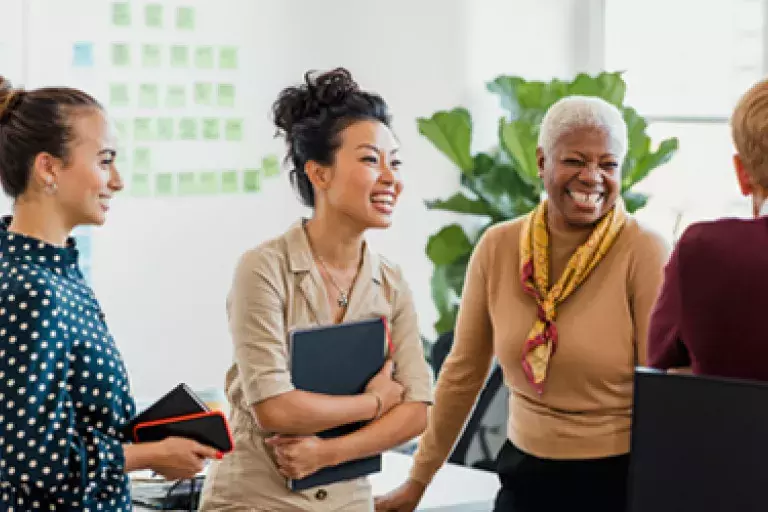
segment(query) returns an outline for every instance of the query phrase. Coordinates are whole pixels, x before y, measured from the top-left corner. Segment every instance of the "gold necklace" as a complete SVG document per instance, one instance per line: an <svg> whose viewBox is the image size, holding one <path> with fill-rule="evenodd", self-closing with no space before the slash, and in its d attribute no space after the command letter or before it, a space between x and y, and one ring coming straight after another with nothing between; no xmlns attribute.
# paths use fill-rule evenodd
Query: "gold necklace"
<svg viewBox="0 0 768 512"><path fill-rule="evenodd" d="M342 289L332 275L325 263L323 259L318 255L317 258L320 263L334 286L339 292L339 297L337 298L337 302L338 306L342 308L346 308L349 303L348 296L348 292Z"/></svg>

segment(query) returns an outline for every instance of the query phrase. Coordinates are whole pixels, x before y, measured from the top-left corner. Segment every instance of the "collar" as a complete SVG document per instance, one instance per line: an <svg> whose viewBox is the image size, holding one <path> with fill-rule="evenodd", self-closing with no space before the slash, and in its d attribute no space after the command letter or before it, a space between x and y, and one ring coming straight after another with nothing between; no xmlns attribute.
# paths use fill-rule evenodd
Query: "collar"
<svg viewBox="0 0 768 512"><path fill-rule="evenodd" d="M8 230L13 217L8 216L0 218L0 252L13 258L38 264L51 268L63 268L77 264L78 252L73 238L68 238L66 247L58 247L36 238L12 232Z"/></svg>
<svg viewBox="0 0 768 512"><path fill-rule="evenodd" d="M293 224L288 230L285 235L286 242L289 261L289 270L294 273L302 273L311 271L315 264L314 257L304 226L308 219L301 219ZM364 278L368 274L372 280L380 285L382 277L380 260L370 249L366 241L364 242L363 251L363 261L358 279Z"/></svg>

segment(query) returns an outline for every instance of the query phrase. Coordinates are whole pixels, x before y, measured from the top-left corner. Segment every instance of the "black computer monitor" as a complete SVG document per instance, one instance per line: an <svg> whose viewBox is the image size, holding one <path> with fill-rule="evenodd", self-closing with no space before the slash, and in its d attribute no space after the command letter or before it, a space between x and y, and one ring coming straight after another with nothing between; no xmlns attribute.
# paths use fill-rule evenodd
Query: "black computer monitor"
<svg viewBox="0 0 768 512"><path fill-rule="evenodd" d="M743 381L679 374L671 374L642 368L635 371L635 382L628 512L768 512L768 383Z"/></svg>

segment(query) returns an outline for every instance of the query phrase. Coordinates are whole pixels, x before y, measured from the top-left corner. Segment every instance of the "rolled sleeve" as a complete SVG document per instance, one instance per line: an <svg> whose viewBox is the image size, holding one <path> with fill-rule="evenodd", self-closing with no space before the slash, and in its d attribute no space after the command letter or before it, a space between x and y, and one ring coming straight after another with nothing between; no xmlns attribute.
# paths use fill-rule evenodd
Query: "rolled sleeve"
<svg viewBox="0 0 768 512"><path fill-rule="evenodd" d="M419 330L416 312L411 290L403 277L401 270L397 269L398 282L393 315L391 321L391 330L394 352L392 357L395 364L394 379L405 387L405 402L422 402L431 404L433 400L432 376L426 360Z"/></svg>
<svg viewBox="0 0 768 512"><path fill-rule="evenodd" d="M229 300L229 324L234 346L234 357L240 376L245 397L250 406L268 399L294 390L290 376L284 316L284 300L277 287L275 263L269 261L268 257L260 251L256 250L246 254L238 264Z"/></svg>

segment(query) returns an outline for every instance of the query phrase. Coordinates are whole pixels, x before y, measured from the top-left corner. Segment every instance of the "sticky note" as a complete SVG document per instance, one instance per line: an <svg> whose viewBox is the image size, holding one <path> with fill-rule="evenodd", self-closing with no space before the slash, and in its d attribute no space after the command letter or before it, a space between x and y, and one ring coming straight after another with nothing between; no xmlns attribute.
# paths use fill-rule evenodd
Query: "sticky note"
<svg viewBox="0 0 768 512"><path fill-rule="evenodd" d="M147 27L152 28L162 28L163 20L163 5L154 3L156 4L149 4L145 6L145 23Z"/></svg>
<svg viewBox="0 0 768 512"><path fill-rule="evenodd" d="M169 173L157 173L156 178L155 189L156 195L164 196L173 195L173 174Z"/></svg>
<svg viewBox="0 0 768 512"><path fill-rule="evenodd" d="M115 107L124 107L130 105L130 97L128 85L120 83L122 84L110 84L110 91L109 98L110 106Z"/></svg>
<svg viewBox="0 0 768 512"><path fill-rule="evenodd" d="M150 170L151 166L151 158L150 149L146 147L135 147L133 153L133 169L143 171Z"/></svg>
<svg viewBox="0 0 768 512"><path fill-rule="evenodd" d="M218 106L225 107L235 107L235 89L234 85L230 84L218 84Z"/></svg>
<svg viewBox="0 0 768 512"><path fill-rule="evenodd" d="M237 170L226 170L221 173L221 191L225 193L234 193L238 192L239 188L239 178Z"/></svg>
<svg viewBox="0 0 768 512"><path fill-rule="evenodd" d="M195 48L195 66L200 69L213 69L214 65L214 51L213 47L207 46L204 46Z"/></svg>
<svg viewBox="0 0 768 512"><path fill-rule="evenodd" d="M236 47L223 47L219 49L219 65L220 69L235 70L238 66L238 51Z"/></svg>
<svg viewBox="0 0 768 512"><path fill-rule="evenodd" d="M159 45L153 44L143 44L142 47L142 66L152 68L160 67L161 63L161 50Z"/></svg>
<svg viewBox="0 0 768 512"><path fill-rule="evenodd" d="M202 120L203 126L202 130L203 134L203 138L207 140L218 140L220 137L220 123L218 119L208 118Z"/></svg>
<svg viewBox="0 0 768 512"><path fill-rule="evenodd" d="M151 193L150 180L150 176L145 173L136 173L131 176L131 181L130 190L132 195L137 196L147 196Z"/></svg>
<svg viewBox="0 0 768 512"><path fill-rule="evenodd" d="M265 156L262 160L262 168L266 177L273 177L279 175L280 171L280 165L279 161L277 157L273 155L268 155L270 156Z"/></svg>
<svg viewBox="0 0 768 512"><path fill-rule="evenodd" d="M178 177L178 191L179 195L191 195L197 193L197 184L194 172L182 172L177 175Z"/></svg>
<svg viewBox="0 0 768 512"><path fill-rule="evenodd" d="M176 28L183 30L194 30L195 22L195 13L193 7L178 7L176 13Z"/></svg>
<svg viewBox="0 0 768 512"><path fill-rule="evenodd" d="M131 22L131 10L129 2L114 2L112 5L112 21L113 25L121 27L125 27L130 26Z"/></svg>
<svg viewBox="0 0 768 512"><path fill-rule="evenodd" d="M89 42L76 42L73 46L73 58L72 65L75 67L92 67L94 64L94 59L93 44Z"/></svg>
<svg viewBox="0 0 768 512"><path fill-rule="evenodd" d="M173 140L174 128L174 122L172 118L159 118L156 123L157 139L164 141L168 141Z"/></svg>
<svg viewBox="0 0 768 512"><path fill-rule="evenodd" d="M198 187L199 192L203 194L210 195L217 194L220 190L219 186L219 182L218 173L215 171L204 171L199 174L199 178Z"/></svg>
<svg viewBox="0 0 768 512"><path fill-rule="evenodd" d="M156 108L159 103L159 95L158 86L155 84L141 84L139 87L139 106L143 108Z"/></svg>
<svg viewBox="0 0 768 512"><path fill-rule="evenodd" d="M134 121L134 136L135 140L140 141L148 141L153 139L152 126L152 120L149 118L136 118Z"/></svg>
<svg viewBox="0 0 768 512"><path fill-rule="evenodd" d="M113 65L117 66L122 67L130 65L130 46L126 43L116 43L112 45L112 61Z"/></svg>
<svg viewBox="0 0 768 512"><path fill-rule="evenodd" d="M185 68L189 66L189 48L186 46L178 45L174 45L170 47L170 56L171 66L175 68Z"/></svg>
<svg viewBox="0 0 768 512"><path fill-rule="evenodd" d="M118 139L123 141L129 137L130 135L129 125L127 121L122 119L114 120L113 123L114 129Z"/></svg>
<svg viewBox="0 0 768 512"><path fill-rule="evenodd" d="M225 123L225 139L229 141L238 141L242 140L243 136L243 121L240 119L228 119Z"/></svg>
<svg viewBox="0 0 768 512"><path fill-rule="evenodd" d="M209 106L213 104L213 84L201 82L194 83L194 90L195 104L200 105Z"/></svg>
<svg viewBox="0 0 768 512"><path fill-rule="evenodd" d="M198 138L198 130L197 123L196 119L192 118L182 118L179 122L179 138L182 140L194 140Z"/></svg>
<svg viewBox="0 0 768 512"><path fill-rule="evenodd" d="M251 193L258 192L261 188L261 172L256 169L250 169L244 171L244 175L243 188L246 193Z"/></svg>
<svg viewBox="0 0 768 512"><path fill-rule="evenodd" d="M184 87L185 86L174 85L168 86L166 94L166 106L172 108L178 108L186 106L186 91Z"/></svg>

